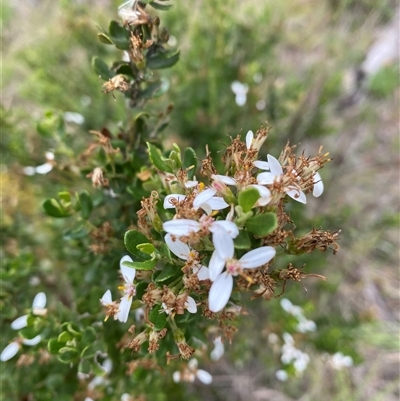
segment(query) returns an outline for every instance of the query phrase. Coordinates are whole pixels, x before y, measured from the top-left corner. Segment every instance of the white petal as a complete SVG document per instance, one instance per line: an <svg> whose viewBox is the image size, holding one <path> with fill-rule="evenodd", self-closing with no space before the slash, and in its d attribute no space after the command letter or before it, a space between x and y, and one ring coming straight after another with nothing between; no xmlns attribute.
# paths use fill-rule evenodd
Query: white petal
<svg viewBox="0 0 400 401"><path fill-rule="evenodd" d="M197 209L198 208L204 203L205 203L217 193L217 190L213 188L209 188L200 192L195 198L193 202L193 207Z"/></svg>
<svg viewBox="0 0 400 401"><path fill-rule="evenodd" d="M234 178L227 176L221 175L217 175L213 174L212 176L211 174L211 178L216 181L219 182L223 183L227 185L232 185L236 186L237 184L236 180Z"/></svg>
<svg viewBox="0 0 400 401"><path fill-rule="evenodd" d="M176 208L175 207L170 201L171 199L175 199L180 202L186 198L186 196L181 194L170 194L165 197L163 205L164 209L172 208Z"/></svg>
<svg viewBox="0 0 400 401"><path fill-rule="evenodd" d="M213 228L212 242L213 242L216 251L221 259L225 260L233 258L234 253L234 245L233 240L227 233L223 228L217 226Z"/></svg>
<svg viewBox="0 0 400 401"><path fill-rule="evenodd" d="M45 308L47 299L46 296L47 295L43 292L39 292L35 297L32 304L32 308L38 308L40 309Z"/></svg>
<svg viewBox="0 0 400 401"><path fill-rule="evenodd" d="M198 360L196 358L192 358L188 363L188 368L191 370L196 370L198 366Z"/></svg>
<svg viewBox="0 0 400 401"><path fill-rule="evenodd" d="M196 302L193 298L189 296L186 301L185 304L186 309L191 313L196 313L197 311L197 307Z"/></svg>
<svg viewBox="0 0 400 401"><path fill-rule="evenodd" d="M14 330L19 330L27 326L27 321L28 315L24 315L20 317L19 317L12 322L11 324L11 328Z"/></svg>
<svg viewBox="0 0 400 401"><path fill-rule="evenodd" d="M271 193L269 189L264 186L260 185L250 185L247 187L253 187L257 189L261 197L257 200L256 205L257 206L264 206L268 204L271 200Z"/></svg>
<svg viewBox="0 0 400 401"><path fill-rule="evenodd" d="M227 234L232 238L236 238L239 234L239 230L236 224L230 221L224 220L220 220L213 222L213 223L210 228L210 232L214 232L217 227L222 228L225 232Z"/></svg>
<svg viewBox="0 0 400 401"><path fill-rule="evenodd" d="M53 168L52 164L49 163L45 163L36 167L35 168L36 173L45 175L46 174L50 172Z"/></svg>
<svg viewBox="0 0 400 401"><path fill-rule="evenodd" d="M0 360L4 362L9 360L13 358L18 352L19 350L19 344L15 342L12 342L6 346L0 355Z"/></svg>
<svg viewBox="0 0 400 401"><path fill-rule="evenodd" d="M229 204L226 203L222 197L215 196L213 197L207 201L207 203L211 208L213 210L221 210L227 207L229 207Z"/></svg>
<svg viewBox="0 0 400 401"><path fill-rule="evenodd" d="M185 187L189 189L194 187L198 185L198 181L193 181L189 180L185 183Z"/></svg>
<svg viewBox="0 0 400 401"><path fill-rule="evenodd" d="M117 314L117 318L120 322L124 322L125 323L128 319L128 317L130 310L132 302L132 297L129 297L125 296L121 298L121 301L119 306L119 310Z"/></svg>
<svg viewBox="0 0 400 401"><path fill-rule="evenodd" d="M257 175L257 180L258 184L265 185L269 185L273 183L278 176L270 172L265 172Z"/></svg>
<svg viewBox="0 0 400 401"><path fill-rule="evenodd" d="M112 295L110 290L107 290L104 294L100 300L101 303L106 306L112 303Z"/></svg>
<svg viewBox="0 0 400 401"><path fill-rule="evenodd" d="M40 337L42 336L38 335L37 336L31 339L25 339L22 341L24 345L33 346L34 346L40 343L42 338Z"/></svg>
<svg viewBox="0 0 400 401"><path fill-rule="evenodd" d="M249 130L246 136L246 148L249 150L250 149L254 138L254 134L253 133L251 130Z"/></svg>
<svg viewBox="0 0 400 401"><path fill-rule="evenodd" d="M133 262L132 258L130 256L126 255L122 257L120 261L120 269L122 269L123 265L122 263L125 262Z"/></svg>
<svg viewBox="0 0 400 401"><path fill-rule="evenodd" d="M120 268L122 275L123 278L126 283L133 283L136 274L136 270L133 268L132 268L125 266L122 265Z"/></svg>
<svg viewBox="0 0 400 401"><path fill-rule="evenodd" d="M175 220L171 220L163 223L163 229L167 232L177 236L185 236L190 234L190 232L198 232L201 228L201 224L197 221L186 219L179 219Z"/></svg>
<svg viewBox="0 0 400 401"><path fill-rule="evenodd" d="M256 160L258 161L254 161L253 164L256 167L262 170L269 170L269 166L268 162L264 161Z"/></svg>
<svg viewBox="0 0 400 401"><path fill-rule="evenodd" d="M209 373L201 369L198 369L196 373L197 378L204 384L208 385L212 383L212 375Z"/></svg>
<svg viewBox="0 0 400 401"><path fill-rule="evenodd" d="M210 356L213 361L217 361L223 356L224 352L224 346L221 339L221 336L219 336L213 341L214 343L214 348L210 354Z"/></svg>
<svg viewBox="0 0 400 401"><path fill-rule="evenodd" d="M318 197L322 194L324 189L324 185L321 178L320 174L317 172L316 172L313 178L314 183L313 194L314 197Z"/></svg>
<svg viewBox="0 0 400 401"><path fill-rule="evenodd" d="M220 257L218 253L219 252L214 251L211 257L209 264L209 269L208 267L210 281L213 281L220 275L225 265L225 260L221 258Z"/></svg>
<svg viewBox="0 0 400 401"><path fill-rule="evenodd" d="M303 191L295 189L290 189L286 192L288 196L297 201L301 203L306 204L307 203L306 196Z"/></svg>
<svg viewBox="0 0 400 401"><path fill-rule="evenodd" d="M276 253L275 249L270 246L265 246L253 250L247 253L241 257L239 261L241 265L241 267L245 269L250 268L255 268L260 266L268 262L273 259Z"/></svg>
<svg viewBox="0 0 400 401"><path fill-rule="evenodd" d="M166 234L164 238L165 241L171 252L177 256L178 257L186 261L190 253L190 249L189 246L178 239L173 240L171 234Z"/></svg>
<svg viewBox="0 0 400 401"><path fill-rule="evenodd" d="M267 158L269 166L271 173L278 176L283 174L283 170L281 165L277 159L273 156L271 155L267 155Z"/></svg>
<svg viewBox="0 0 400 401"><path fill-rule="evenodd" d="M200 205L200 209L201 208L205 211L207 215L211 215L213 210L212 209L210 205L208 204L210 203L204 203Z"/></svg>
<svg viewBox="0 0 400 401"><path fill-rule="evenodd" d="M209 269L205 266L201 266L200 269L196 268L193 269L193 272L197 274L197 276L200 281L205 280L210 278L209 271Z"/></svg>
<svg viewBox="0 0 400 401"><path fill-rule="evenodd" d="M229 300L230 296L232 292L233 284L233 279L231 275L225 272L218 276L218 277L212 285L210 289L209 296L209 309L213 312L218 312L223 309Z"/></svg>
<svg viewBox="0 0 400 401"><path fill-rule="evenodd" d="M173 380L175 383L179 383L180 381L181 375L179 371L175 371L173 374Z"/></svg>

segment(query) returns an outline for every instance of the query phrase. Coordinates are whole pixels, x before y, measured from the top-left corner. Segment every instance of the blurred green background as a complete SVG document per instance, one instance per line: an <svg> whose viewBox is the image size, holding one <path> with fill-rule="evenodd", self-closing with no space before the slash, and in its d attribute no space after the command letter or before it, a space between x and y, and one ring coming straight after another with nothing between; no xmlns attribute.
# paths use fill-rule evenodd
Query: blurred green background
<svg viewBox="0 0 400 401"><path fill-rule="evenodd" d="M314 227L342 230L339 253L335 256L327 253L304 259L306 271L326 275L327 283L307 280L307 292L297 283L288 283L285 297L304 308L307 318L314 320L319 328L308 336L297 335L296 344L311 357L304 375L282 383L275 378L275 371L282 368L279 356L268 338L270 333L280 333L288 318L277 300L249 302L249 315L243 317L238 333L220 361L202 366L214 375L213 385L189 384L162 395L165 400L353 400L398 400L399 394L399 140L398 132L399 95L398 47L385 60L378 49L388 49L398 34L399 17L395 1L385 0L225 1L194 0L175 3L172 10L159 15L172 36L171 45L181 49L181 61L162 75L170 80L170 91L154 103L154 109L163 110L169 102L175 104L170 124L166 131L166 142L193 146L201 157L205 155L205 144L215 154L229 143L228 137L254 130L267 121L273 127L264 152L277 155L287 140L313 155L322 144L334 160L321 171L326 189L322 197L292 211L302 219L305 232ZM90 183L73 170L75 158L92 139L88 131L121 126L127 114L123 96L116 93L117 101L102 93L101 82L91 68L91 57L98 56L109 62L119 56L114 49L97 41L97 24L107 26L111 19L116 19L117 1L27 0L23 2L2 1L2 154L1 169L2 191L2 273L1 300L2 348L12 339L8 324L26 308L40 289L50 297L50 308L57 309L57 299L65 303L72 302L73 282L68 273L71 265L79 263L79 255L70 254L60 246L60 234L67 223L44 217L40 206L42 200L67 187L72 190L90 188ZM65 136L62 140L39 133L36 125L48 112L65 117ZM46 151L56 151L57 174L26 176L24 167L44 164ZM1 365L2 382L10 389L21 384L21 372L9 361ZM354 367L337 371L331 368L327 355L338 351L353 357ZM247 89L245 104L239 106L231 86L237 80ZM64 112L79 113L85 121L71 122ZM375 54L380 55L381 62L371 63Z"/></svg>

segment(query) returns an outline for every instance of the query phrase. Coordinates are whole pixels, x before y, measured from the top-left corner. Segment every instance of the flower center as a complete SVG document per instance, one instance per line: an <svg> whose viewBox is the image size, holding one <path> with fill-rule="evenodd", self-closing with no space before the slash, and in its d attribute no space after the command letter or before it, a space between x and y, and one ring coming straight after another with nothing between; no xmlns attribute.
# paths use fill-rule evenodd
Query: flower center
<svg viewBox="0 0 400 401"><path fill-rule="evenodd" d="M239 261L235 259L229 259L226 263L226 271L233 276L237 276L240 272L241 270L241 266Z"/></svg>
<svg viewBox="0 0 400 401"><path fill-rule="evenodd" d="M132 283L127 283L119 287L119 289L123 290L124 294L125 295L129 297L127 298L130 298L136 295L136 288L134 284Z"/></svg>

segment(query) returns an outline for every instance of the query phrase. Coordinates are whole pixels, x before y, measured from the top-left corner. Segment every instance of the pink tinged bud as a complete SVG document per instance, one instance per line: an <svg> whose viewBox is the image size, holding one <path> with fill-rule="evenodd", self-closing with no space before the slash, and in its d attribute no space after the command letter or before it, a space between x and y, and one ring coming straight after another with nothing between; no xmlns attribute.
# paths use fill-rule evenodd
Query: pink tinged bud
<svg viewBox="0 0 400 401"><path fill-rule="evenodd" d="M222 310L225 306L229 300L230 296L232 292L233 284L233 277L225 271L224 273L220 274L211 286L209 294L209 309L213 312L218 312Z"/></svg>

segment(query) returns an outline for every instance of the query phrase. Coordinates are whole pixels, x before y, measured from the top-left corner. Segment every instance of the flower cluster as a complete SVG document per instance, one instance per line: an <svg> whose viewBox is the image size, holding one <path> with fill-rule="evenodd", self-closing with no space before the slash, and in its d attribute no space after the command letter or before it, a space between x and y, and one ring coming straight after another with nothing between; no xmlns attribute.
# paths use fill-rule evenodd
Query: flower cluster
<svg viewBox="0 0 400 401"><path fill-rule="evenodd" d="M106 319L110 316L121 322L128 322L134 298L134 310L143 310L143 319L129 329L130 333L136 335L124 345L137 352L147 344L149 354L160 350L160 340L171 335L176 345L177 354L167 353L167 363L177 358L190 359L196 349L194 339L187 333L188 321L192 327L197 325L207 332L204 320L213 319L219 321L219 333L213 333L214 338L219 338L218 351L214 351L213 359L218 359L223 351L222 339L232 340L236 328L230 322L245 311L235 300L238 292L253 291L253 298L262 297L268 300L283 293L288 280L299 281L308 277L324 278L317 274L305 274L303 270L290 264L284 268L272 269L272 262L279 257L277 251L289 253L309 252L308 248L298 246L302 240L294 235L295 226L286 210L286 205L290 199L305 205L308 192L317 197L323 193L323 184L318 170L328 161L327 154L318 153L315 157L295 156L294 147L286 146L278 159L268 154L266 160L260 160L259 151L268 134L268 129L261 128L255 135L249 130L243 143L239 137L233 139L222 159L225 169L222 175L218 172L209 153L202 163L200 173L205 180L197 180L191 168L178 168L173 172L160 162L152 175L146 174L148 180L158 180L164 191L153 191L150 197L141 199L142 209L138 211L138 229L128 231L125 236L125 244L131 256L125 255L120 262L120 269L124 284L118 288L124 292L119 302L113 301L109 289L100 300L107 310ZM307 242L313 237L316 243L314 249L325 250L331 247L336 252L336 235L321 235L319 230L308 233ZM313 329L300 311L287 300L282 300L282 307L299 320L299 331L309 331ZM192 380L196 375L188 369L189 374L182 373L182 381L187 376ZM151 158L157 160L156 151L150 147ZM288 363L304 366L297 359ZM140 326L141 332L134 333Z"/></svg>

